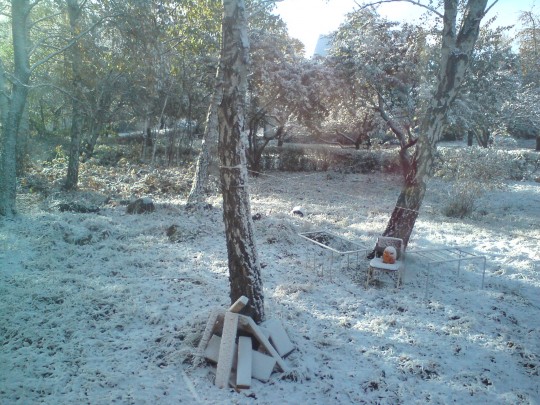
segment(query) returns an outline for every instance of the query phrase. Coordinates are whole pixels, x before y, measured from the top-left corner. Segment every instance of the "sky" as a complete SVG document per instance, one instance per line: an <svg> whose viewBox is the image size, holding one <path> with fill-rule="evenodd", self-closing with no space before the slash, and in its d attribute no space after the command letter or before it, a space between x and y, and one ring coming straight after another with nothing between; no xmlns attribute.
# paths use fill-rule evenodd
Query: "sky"
<svg viewBox="0 0 540 405"><path fill-rule="evenodd" d="M277 4L277 12L287 24L291 36L300 40L304 43L306 50L306 55L312 55L320 35L329 33L337 29L344 18L345 14L355 9L360 1L350 0L283 0ZM516 23L520 10L530 10L535 0L499 0L490 12L489 17L498 14L501 24L509 25ZM392 20L413 19L419 17L424 9L405 2L395 2L381 5L378 12ZM540 6L540 1L536 0L536 8Z"/></svg>

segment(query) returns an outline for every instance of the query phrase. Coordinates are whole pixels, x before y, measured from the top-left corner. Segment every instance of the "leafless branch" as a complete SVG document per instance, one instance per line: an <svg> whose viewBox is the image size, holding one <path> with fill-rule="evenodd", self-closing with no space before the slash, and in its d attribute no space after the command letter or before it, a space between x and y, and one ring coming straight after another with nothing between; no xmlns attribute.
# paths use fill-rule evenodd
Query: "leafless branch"
<svg viewBox="0 0 540 405"><path fill-rule="evenodd" d="M379 0L375 1L361 4L356 1L356 4L362 9L378 5L385 3L400 2L404 2L408 3L424 8L434 14L441 18L445 17L435 8L425 4L423 4L418 0Z"/></svg>
<svg viewBox="0 0 540 405"><path fill-rule="evenodd" d="M31 29L35 26L42 22L55 17L62 15L62 12L58 12L53 14L45 16L34 21L29 25L29 29Z"/></svg>
<svg viewBox="0 0 540 405"><path fill-rule="evenodd" d="M393 118L389 116L387 112L384 107L384 100L381 94L379 92L378 97L378 105L374 108L379 113L381 117L388 125L392 131L396 136L403 147L406 144L405 139L405 135L404 131L400 128L399 124L395 122Z"/></svg>
<svg viewBox="0 0 540 405"><path fill-rule="evenodd" d="M494 0L492 4L488 6L484 14L485 16L496 3L497 5L498 0Z"/></svg>

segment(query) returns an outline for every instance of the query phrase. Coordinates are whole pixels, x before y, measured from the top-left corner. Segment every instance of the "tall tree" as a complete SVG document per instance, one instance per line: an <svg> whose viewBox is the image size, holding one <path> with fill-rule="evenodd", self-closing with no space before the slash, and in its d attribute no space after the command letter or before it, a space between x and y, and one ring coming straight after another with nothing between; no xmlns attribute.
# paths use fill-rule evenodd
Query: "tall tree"
<svg viewBox="0 0 540 405"><path fill-rule="evenodd" d="M512 49L512 44L505 34L509 27L490 28L491 19L487 24L482 27L468 70L462 89L451 109L449 116L449 131L468 135L468 143L472 146L472 138L476 137L478 145L487 148L493 140L492 135L498 132L504 132L509 123L508 104L522 98L520 94L521 82L518 70L518 60Z"/></svg>
<svg viewBox="0 0 540 405"><path fill-rule="evenodd" d="M218 69L214 91L211 98L208 110L200 153L197 160L196 166L196 170L191 189L187 199L186 207L190 207L196 204L202 203L204 199L204 190L207 184L209 173L209 168L212 158L212 146L216 144L219 136L218 111L218 107L222 99L223 88L222 87L222 75L220 70Z"/></svg>
<svg viewBox="0 0 540 405"><path fill-rule="evenodd" d="M72 84L71 105L72 105L70 139L71 139L69 151L68 167L64 189L71 190L76 188L78 183L79 167L79 159L83 118L82 104L83 92L83 86L81 73L82 67L81 43L75 39L81 34L81 17L82 9L77 0L67 0L66 3L72 41L74 42L69 51L69 58L71 66L71 72L72 76L71 80Z"/></svg>
<svg viewBox="0 0 540 405"><path fill-rule="evenodd" d="M222 41L220 64L219 68L223 76L223 96L218 109L219 125L219 140L220 176L223 199L223 210L228 258L231 303L243 295L249 298L247 313L257 322L264 320L264 300L261 276L261 270L254 237L249 198L245 148L244 117L249 49L244 0L223 0Z"/></svg>
<svg viewBox="0 0 540 405"><path fill-rule="evenodd" d="M532 9L521 13L520 19L523 24L523 28L519 35L520 37L520 52L524 81L527 88L525 94L531 94L537 97L540 91L540 15L534 13ZM534 129L536 133L536 150L540 152L540 129L537 125ZM538 113L532 115L538 117Z"/></svg>
<svg viewBox="0 0 540 405"><path fill-rule="evenodd" d="M19 128L26 102L31 72L29 61L29 46L28 42L29 16L32 7L29 0L11 0L11 6L13 57L14 65L12 79L9 79L9 84L4 62L0 59L0 115L2 123L0 174L0 215L13 216L16 212L16 173L17 163L16 159L17 137Z"/></svg>
<svg viewBox="0 0 540 405"><path fill-rule="evenodd" d="M372 10L361 10L351 14L334 37L333 57L327 62L333 65L342 89L343 97L337 98L333 108L337 110L340 118L349 122L349 128L358 132L355 144L368 136L367 132L375 129L383 123L396 135L403 149L413 146L411 129L416 126L420 110L426 99L422 96L426 91L421 89L432 85L426 78L426 69L422 67L429 58L429 48L426 42L427 34L423 28L388 21Z"/></svg>
<svg viewBox="0 0 540 405"><path fill-rule="evenodd" d="M404 172L404 182L395 207L387 224L384 235L402 238L407 246L426 192L426 177L432 173L436 144L442 137L449 109L456 98L459 90L465 79L475 44L479 34L480 24L487 10L487 0L469 0L465 1L451 0L444 0L444 12L440 12L425 3L409 1L417 4L421 4L437 15L442 18L443 24L440 41L441 46L440 51L436 89L430 100L424 116L419 125L417 139L401 147L400 158Z"/></svg>

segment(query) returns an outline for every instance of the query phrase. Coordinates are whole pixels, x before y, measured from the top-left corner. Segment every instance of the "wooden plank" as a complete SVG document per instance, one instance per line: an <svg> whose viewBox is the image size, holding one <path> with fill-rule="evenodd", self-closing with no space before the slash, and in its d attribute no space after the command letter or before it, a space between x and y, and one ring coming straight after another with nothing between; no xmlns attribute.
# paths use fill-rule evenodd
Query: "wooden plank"
<svg viewBox="0 0 540 405"><path fill-rule="evenodd" d="M221 339L220 337L216 335L212 335L211 339L210 339L208 344L204 351L204 357L211 361L215 363L217 363L219 359L219 351Z"/></svg>
<svg viewBox="0 0 540 405"><path fill-rule="evenodd" d="M220 344L219 352L219 356L216 373L215 385L219 388L226 388L229 384L229 380L231 373L235 352L235 343L237 332L239 316L238 314L226 311L224 320L223 331Z"/></svg>
<svg viewBox="0 0 540 405"><path fill-rule="evenodd" d="M264 325L264 321L262 324L258 325L259 326L259 330L265 335L267 339L270 339L270 331L262 325Z"/></svg>
<svg viewBox="0 0 540 405"><path fill-rule="evenodd" d="M260 352L252 350L251 356L252 360L251 371L251 376L262 382L267 382L269 379L273 371L277 361L272 357ZM208 344L204 353L205 357L213 363L217 363L219 358L219 352L221 337L213 334ZM237 356L235 356L232 368L234 371L237 367ZM235 352L237 348L235 344Z"/></svg>
<svg viewBox="0 0 540 405"><path fill-rule="evenodd" d="M215 309L210 315L201 339L198 346L199 353L202 355L204 352L211 338L213 333L216 331L216 327L219 322L220 324L220 318L223 319L224 315L224 311L221 309Z"/></svg>
<svg viewBox="0 0 540 405"><path fill-rule="evenodd" d="M250 337L240 336L238 342L238 357L236 373L236 384L237 388L245 389L251 387L252 367L252 341Z"/></svg>
<svg viewBox="0 0 540 405"><path fill-rule="evenodd" d="M209 342L204 352L204 357L212 362L217 364L219 359L219 348L220 350L221 337L216 335L212 335L212 337ZM232 368L233 370L236 369L237 363L237 356L234 356ZM235 343L234 351L237 352L237 346Z"/></svg>
<svg viewBox="0 0 540 405"><path fill-rule="evenodd" d="M268 353L275 359L281 370L285 372L289 371L289 368L263 333L253 320L253 319L247 316L242 315L238 315L239 324L247 328L257 339Z"/></svg>
<svg viewBox="0 0 540 405"><path fill-rule="evenodd" d="M256 351L252 351L252 377L260 381L265 382L269 380L272 373L276 364L276 360L272 357L260 352Z"/></svg>
<svg viewBox="0 0 540 405"><path fill-rule="evenodd" d="M289 338L288 335L280 321L275 319L271 319L260 325L270 332L269 340L272 344L280 356L283 357L290 353L296 348Z"/></svg>
<svg viewBox="0 0 540 405"><path fill-rule="evenodd" d="M241 296L236 302L232 304L230 308L228 310L229 312L238 313L246 306L249 301L250 300L246 297L245 296Z"/></svg>

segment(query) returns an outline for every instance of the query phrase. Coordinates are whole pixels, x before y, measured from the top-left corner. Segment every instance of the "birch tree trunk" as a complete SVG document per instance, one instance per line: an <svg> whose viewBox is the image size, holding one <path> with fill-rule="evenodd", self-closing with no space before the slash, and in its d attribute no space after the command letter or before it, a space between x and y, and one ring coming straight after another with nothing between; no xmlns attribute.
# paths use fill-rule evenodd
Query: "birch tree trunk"
<svg viewBox="0 0 540 405"><path fill-rule="evenodd" d="M418 140L413 154L406 153L402 154L401 159L404 169L404 184L386 228L384 235L402 238L406 246L409 241L425 195L426 187L425 178L431 174L436 143L441 139L449 108L455 99L459 89L464 80L474 46L478 37L480 23L486 11L487 0L468 0L465 9L459 32L456 32L458 11L458 0L444 0L444 11L441 53L437 90L433 97L421 125Z"/></svg>
<svg viewBox="0 0 540 405"><path fill-rule="evenodd" d="M72 86L73 90L72 101L72 119L70 133L70 147L69 152L68 167L64 189L71 190L77 188L79 173L79 162L81 138L82 126L83 119L82 118L82 75L81 77L82 63L81 46L79 42L75 42L69 51L69 55L71 60L72 74ZM81 33L80 22L81 9L77 0L67 0L67 5L71 35L74 39Z"/></svg>
<svg viewBox="0 0 540 405"><path fill-rule="evenodd" d="M13 50L14 54L14 67L11 94L8 93L6 78L7 74L3 63L0 59L0 107L2 123L2 136L0 170L0 215L10 217L16 214L16 180L17 158L17 137L20 123L26 102L28 91L28 86L31 72L29 64L28 47L28 20L31 7L28 0L12 0L11 5Z"/></svg>
<svg viewBox="0 0 540 405"><path fill-rule="evenodd" d="M218 69L215 86L208 110L205 129L201 147L201 151L198 157L195 174L190 192L188 196L186 207L190 207L202 203L205 197L205 188L208 183L210 162L212 161L212 147L217 143L219 134L218 113L218 108L223 96L222 77L221 70Z"/></svg>
<svg viewBox="0 0 540 405"><path fill-rule="evenodd" d="M220 176L223 198L223 211L228 257L231 304L243 295L250 299L246 311L258 324L264 320L264 301L259 260L255 243L250 207L245 149L245 135L243 131L245 101L247 86L247 68L249 52L244 0L223 0L222 43L220 69L223 73L223 96L218 109L219 127L219 136Z"/></svg>

